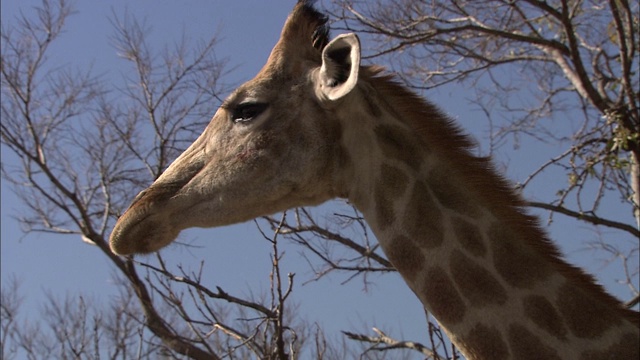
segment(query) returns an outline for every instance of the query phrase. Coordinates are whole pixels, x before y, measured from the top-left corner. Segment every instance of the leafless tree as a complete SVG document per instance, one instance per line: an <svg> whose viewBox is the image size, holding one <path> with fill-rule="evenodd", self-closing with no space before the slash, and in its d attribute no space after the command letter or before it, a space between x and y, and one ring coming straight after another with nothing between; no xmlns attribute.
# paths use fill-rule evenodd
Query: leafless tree
<svg viewBox="0 0 640 360"><path fill-rule="evenodd" d="M114 31L111 41L117 53L131 68L121 82L107 82L89 72L52 62L50 45L60 38L66 21L74 12L66 0L45 0L32 14L24 13L14 21L3 24L1 68L2 82L2 146L18 159L17 164L2 162L2 179L11 183L25 206L20 220L28 232L74 236L94 246L113 263L122 291L121 296L105 308L80 295L63 299L49 297L41 321L50 327L46 335L27 324L18 322L20 301L15 284L2 291L2 357L7 359L17 352L35 359L47 354L61 358L190 358L197 359L238 358L295 358L311 333L301 317L293 317L288 309L294 278L280 273L277 233L266 237L273 245L273 267L270 275L271 291L262 298L248 299L231 294L218 287L206 287L203 273L168 264L159 256L142 261L114 256L107 245L108 235L115 221L136 194L154 180L197 135L220 102L220 94L225 92L221 79L225 72L225 62L215 56L216 36L205 42L190 41L186 36L176 46L156 51L148 41L148 29L131 16L114 14L111 19Z"/></svg>
<svg viewBox="0 0 640 360"><path fill-rule="evenodd" d="M640 97L639 55L640 11L638 2L618 1L528 1L493 0L489 1L333 0L327 5L331 9L334 28L356 32L365 38L365 59L386 64L411 88L424 93L434 88L459 87L474 89L468 100L485 115L489 128L486 155L492 155L508 143L518 149L527 140L534 140L536 147L549 146L561 151L531 168L529 175L516 185L526 194L533 186L555 179L548 193L535 192L536 197L544 200L528 202L531 207L549 212L549 222L557 214L594 226L597 236L583 244L597 252L597 256L620 265L619 281L629 286L630 294L629 307L637 306L639 298L638 279L638 256L640 244ZM394 271L369 235L360 215L349 210L328 221L333 227L321 223L305 210L299 210L294 222L284 225L288 236L325 265L314 265L318 277L334 271L346 272L349 279L360 274L365 276L372 271ZM416 348L415 344L392 339L381 331L371 335L349 334L354 339L374 344L374 348L401 346ZM349 224L363 231L355 232L334 225ZM441 348L444 343L438 342L425 351ZM455 351L445 358L458 357Z"/></svg>
<svg viewBox="0 0 640 360"><path fill-rule="evenodd" d="M490 139L492 149L504 142L507 136L532 137L542 143L559 143L566 146L562 152L544 163L518 185L524 189L550 167L558 167L568 179L567 186L562 188L547 202L531 202L530 206L545 209L595 225L618 230L638 238L640 221L639 164L640 103L638 68L639 29L638 3L623 1L522 1L494 0L486 2L462 1L339 1L335 2L336 15L347 28L369 35L374 44L368 57L385 60L413 88L426 90L452 83L466 82L478 90L472 101L482 109L495 127ZM608 196L619 199L630 218L609 218L601 205ZM558 122L575 125L560 133Z"/></svg>
<svg viewBox="0 0 640 360"><path fill-rule="evenodd" d="M203 266L195 270L168 263L160 256L138 260L114 256L107 246L107 235L134 195L158 177L168 164L192 141L219 104L226 62L215 57L216 37L200 44L186 39L174 47L156 51L147 41L148 28L130 16L112 15L112 45L131 70L121 83L108 83L90 72L51 63L49 46L58 39L73 8L64 0L44 0L33 16L26 15L2 25L2 64L1 145L20 160L17 166L2 162L2 178L11 183L26 207L20 219L28 231L76 236L97 247L113 264L122 285L120 296L105 308L82 296L61 300L51 297L42 317L51 330L47 337L20 320L20 298L15 283L2 291L1 357L9 359L19 350L32 359L48 353L63 357L155 358L296 358L304 349L315 358L397 358L411 354L434 359L461 358L431 319L428 336L417 341L399 340L379 328L368 334L345 333L360 344L360 349L327 340L322 330L294 315L295 305L290 302L295 276L281 274L279 241L285 238L302 247L316 278L337 272L346 274L345 282L359 277L367 284L371 273L395 272L357 212L348 206L322 222L307 209L295 209L285 218L266 218L273 230L263 237L273 245L269 292L251 299L231 294L207 281ZM477 90L472 102L485 113L491 127L488 155L508 143L518 145L525 137L564 146L560 153L535 168L518 186L525 192L546 173L560 174L559 189L531 206L612 230L591 245L623 263L623 276L637 305L638 204L639 182L638 5L619 0L607 2L571 1L406 1L334 1L331 7L337 25L368 37L368 57L389 65L411 87L419 91L462 82ZM625 208L629 218L610 218L604 205ZM68 336L70 328L83 330ZM622 246L631 237L631 247Z"/></svg>

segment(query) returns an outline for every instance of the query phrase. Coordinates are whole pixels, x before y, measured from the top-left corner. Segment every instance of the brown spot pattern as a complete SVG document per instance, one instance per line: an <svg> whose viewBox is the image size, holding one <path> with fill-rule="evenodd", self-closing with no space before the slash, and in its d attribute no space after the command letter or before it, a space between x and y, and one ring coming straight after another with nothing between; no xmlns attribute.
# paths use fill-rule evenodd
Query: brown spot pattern
<svg viewBox="0 0 640 360"><path fill-rule="evenodd" d="M454 325L460 323L463 319L465 315L466 309L462 299L455 288L453 283L444 270L439 268L432 268L427 271L424 286L424 293L426 297L432 313L443 325L448 326Z"/></svg>
<svg viewBox="0 0 640 360"><path fill-rule="evenodd" d="M487 250L479 230L477 226L460 217L455 216L450 219L453 227L456 239L466 251L468 251L474 255L481 257L485 255Z"/></svg>
<svg viewBox="0 0 640 360"><path fill-rule="evenodd" d="M527 247L505 228L495 222L490 228L488 234L491 241L491 248L493 253L494 263L496 269L506 282L515 287L530 289L538 282L547 278L551 275L551 269L549 265L542 261L541 257L532 249Z"/></svg>
<svg viewBox="0 0 640 360"><path fill-rule="evenodd" d="M521 325L513 324L509 326L508 335L508 340L513 358L521 360L538 360L542 359L549 360L562 360L554 349L546 345L537 337L523 326Z"/></svg>
<svg viewBox="0 0 640 360"><path fill-rule="evenodd" d="M427 180L428 185L440 204L459 213L468 215L472 217L476 217L480 215L480 210L477 205L475 205L469 196L467 191L450 180L455 177L448 173L440 167L437 167L430 171Z"/></svg>
<svg viewBox="0 0 640 360"><path fill-rule="evenodd" d="M450 266L452 277L460 292L471 305L473 307L483 307L489 305L501 305L505 303L507 299L506 291L489 271L479 265L466 255L458 250L454 250L451 255Z"/></svg>
<svg viewBox="0 0 640 360"><path fill-rule="evenodd" d="M542 296L536 295L531 295L523 298L523 304L525 316L529 318L534 323L547 332L560 340L566 340L567 330L563 320L560 315L551 303L547 299Z"/></svg>
<svg viewBox="0 0 640 360"><path fill-rule="evenodd" d="M590 350L583 353L580 358L582 360L593 360L616 359L640 359L640 346L638 336L634 334L630 333L623 336L621 340L608 348L603 350Z"/></svg>
<svg viewBox="0 0 640 360"><path fill-rule="evenodd" d="M571 284L565 283L559 290L557 296L557 306L569 329L576 337L592 339L602 334L611 327L619 324L621 320L617 318L613 310L604 304L593 298L587 293L581 289Z"/></svg>
<svg viewBox="0 0 640 360"><path fill-rule="evenodd" d="M384 164L380 168L381 174L381 184L378 186L383 186L389 194L388 196L394 198L401 197L399 196L403 195L407 187L409 181L409 177L402 170L390 165Z"/></svg>
<svg viewBox="0 0 640 360"><path fill-rule="evenodd" d="M426 186L420 182L415 183L412 195L407 207L404 219L403 224L408 233L412 238L420 240L424 247L428 249L437 247L441 245L443 241L444 232L442 220L442 215L436 203L430 194Z"/></svg>
<svg viewBox="0 0 640 360"><path fill-rule="evenodd" d="M376 219L377 224L381 231L383 231L395 221L395 215L393 207L393 203L389 197L383 185L378 184L374 190Z"/></svg>
<svg viewBox="0 0 640 360"><path fill-rule="evenodd" d="M462 337L461 342L466 354L471 358L500 360L508 358L508 352L507 345L504 341L499 331L495 328L486 326L482 324L476 324L469 332L466 336Z"/></svg>
<svg viewBox="0 0 640 360"><path fill-rule="evenodd" d="M387 253L391 262L405 278L411 282L414 282L418 273L422 270L424 263L424 257L419 247L412 240L405 236L400 235L393 238L389 251Z"/></svg>
<svg viewBox="0 0 640 360"><path fill-rule="evenodd" d="M399 126L391 125L380 125L374 128L374 132L380 146L383 155L400 161L406 164L411 168L415 170L419 170L422 160L420 154L420 147L416 140L412 138L410 133Z"/></svg>

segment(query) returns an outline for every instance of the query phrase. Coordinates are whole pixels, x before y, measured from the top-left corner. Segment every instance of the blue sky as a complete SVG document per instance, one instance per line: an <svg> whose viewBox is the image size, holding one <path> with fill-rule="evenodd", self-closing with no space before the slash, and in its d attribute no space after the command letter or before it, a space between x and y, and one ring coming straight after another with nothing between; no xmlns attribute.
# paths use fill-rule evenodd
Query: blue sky
<svg viewBox="0 0 640 360"><path fill-rule="evenodd" d="M261 68L278 38L281 27L294 1L216 1L194 0L185 1L115 0L111 1L76 1L75 6L77 13L70 18L65 33L52 50L52 62L61 65L73 64L85 69L90 67L107 78L122 76L123 65L108 42L112 31L108 18L113 12L121 16L125 10L140 19L145 18L155 45L178 41L183 29L193 40L204 39L218 32L222 40L216 52L220 58L228 58L232 72L223 80L233 85L249 79ZM3 283L10 275L20 279L22 292L25 297L25 312L36 314L47 290L58 296L83 294L104 300L117 291L112 279L113 272L106 258L95 248L82 242L78 237L37 234L24 235L14 217L19 214L21 205L5 182L2 182L1 270ZM283 272L295 272L297 277L295 300L309 319L319 322L332 335L339 336L339 330L366 331L367 327L376 326L395 331L392 335L399 337L404 334L408 340L425 341L426 326L420 305L398 275L370 276L372 283L365 291L362 281L355 280L341 286L346 276L335 275L301 286L313 276L296 248L288 248L285 255ZM193 254L175 247L162 252L170 261L196 264L206 260L205 273L211 283L235 294L257 293L268 290L269 255L270 245L262 239L252 222L222 229L192 230L183 233L183 238L193 239L202 249ZM574 238L587 239L595 234L585 226L568 225L558 216L551 229L552 237L558 239L572 262L586 266L604 282L611 285L613 274L590 257L590 252L578 251L581 243L567 240ZM486 124L465 100L465 90L453 86L428 95L455 118L461 120L464 127L480 140L487 134ZM522 179L549 154L558 149L541 149L533 153L525 151L512 152L507 148L498 154L500 162L508 165L508 176L513 179ZM2 1L2 26L12 22L19 9L28 14L35 1ZM629 296L623 287L610 286L610 291L619 296ZM16 160L4 149L1 161L9 163ZM329 212L335 204L323 207ZM536 197L535 187L529 195Z"/></svg>
<svg viewBox="0 0 640 360"><path fill-rule="evenodd" d="M204 39L218 32L222 40L216 52L221 58L229 58L229 67L234 69L224 82L238 84L253 77L263 65L279 36L281 28L294 2L236 1L131 1L79 2L74 3L77 13L69 18L65 32L52 48L51 59L53 64L89 67L105 77L120 77L124 63L118 59L108 40L112 30L108 17L114 12L121 16L125 10L140 19L146 19L154 44L159 46L178 40L183 29L193 40ZM3 283L12 275L19 279L25 300L23 311L34 317L41 306L46 291L58 296L84 294L100 300L115 294L117 289L112 280L113 271L108 261L96 248L85 244L76 236L55 236L44 234L24 234L15 218L21 212L21 205L6 182L2 182L1 270ZM370 277L376 282L365 291L363 283L359 279L342 286L345 276L334 276L302 286L313 275L295 247L287 250L283 272L296 272L296 301L311 320L321 322L332 335L339 336L339 330L364 330L374 326L402 329L405 334L422 334L425 328L424 316L419 303L397 275ZM206 259L205 273L213 284L235 294L259 293L268 290L269 257L270 245L263 241L253 222L221 229L183 231L182 238L191 239L203 249L195 254L175 248L164 253L174 262L197 264ZM10 2L2 1L2 23L12 21L19 8L26 14L37 1ZM16 161L5 149L2 153L2 162ZM411 320L412 325L402 325L403 319Z"/></svg>

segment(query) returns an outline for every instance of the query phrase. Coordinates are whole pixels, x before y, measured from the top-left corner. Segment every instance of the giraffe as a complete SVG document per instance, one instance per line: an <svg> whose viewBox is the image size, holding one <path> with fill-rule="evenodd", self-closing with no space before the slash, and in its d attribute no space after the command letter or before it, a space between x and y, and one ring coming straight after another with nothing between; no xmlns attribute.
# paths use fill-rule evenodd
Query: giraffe
<svg viewBox="0 0 640 360"><path fill-rule="evenodd" d="M280 38L258 76L241 86L225 100L203 132L150 187L140 193L117 222L109 240L112 252L122 255L154 252L174 241L181 230L191 227L213 227L236 223L295 207L319 204L333 198L346 198L359 209L372 229L385 253L427 310L434 315L467 359L639 359L639 314L628 309L602 289L591 276L564 261L535 218L525 213L523 201L495 170L489 159L473 156L471 140L435 106L403 87L379 67L360 65L360 43L356 34L343 34L330 41L325 17L307 1L299 1L285 23Z"/></svg>

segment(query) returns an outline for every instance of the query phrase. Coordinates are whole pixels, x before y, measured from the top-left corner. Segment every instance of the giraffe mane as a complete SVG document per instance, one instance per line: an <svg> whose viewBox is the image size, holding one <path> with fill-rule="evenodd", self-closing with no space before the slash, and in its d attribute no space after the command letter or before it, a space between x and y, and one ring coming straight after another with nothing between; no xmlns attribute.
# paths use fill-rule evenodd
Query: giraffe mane
<svg viewBox="0 0 640 360"><path fill-rule="evenodd" d="M636 311L626 308L619 300L608 293L595 280L591 275L565 261L557 246L552 242L540 224L539 219L526 211L526 203L516 192L509 181L498 173L489 157L474 156L472 152L477 148L476 144L457 124L434 105L403 86L393 74L383 73L385 68L378 66L362 66L361 77L380 93L379 98L386 99L405 124L412 128L430 150L439 152L453 164L453 168L469 181L466 185L474 190L497 216L505 220L509 227L523 236L524 242L545 259L563 275L579 284L584 291L592 294L604 304L614 309L631 322L640 327L640 314Z"/></svg>
<svg viewBox="0 0 640 360"><path fill-rule="evenodd" d="M483 202L515 231L523 236L525 243L553 266L557 271L581 286L583 290L594 295L601 303L614 309L634 325L640 327L640 313L627 308L616 298L608 293L593 277L574 265L567 263L557 247L550 239L540 224L539 218L528 213L524 199L517 194L510 182L498 173L490 158L472 155L477 145L454 121L434 105L402 85L393 74L385 73L383 66L361 66L360 76L374 87L389 104L394 104L393 109L400 117L422 140L433 151L442 152L443 157L451 160L454 168L466 179L470 180L468 184L482 198ZM329 41L329 33L328 18L313 7L314 0L300 0L287 21L282 33L282 38L291 40L291 36L296 36L298 41L306 41L306 48L314 52L313 59L320 55L324 47Z"/></svg>

